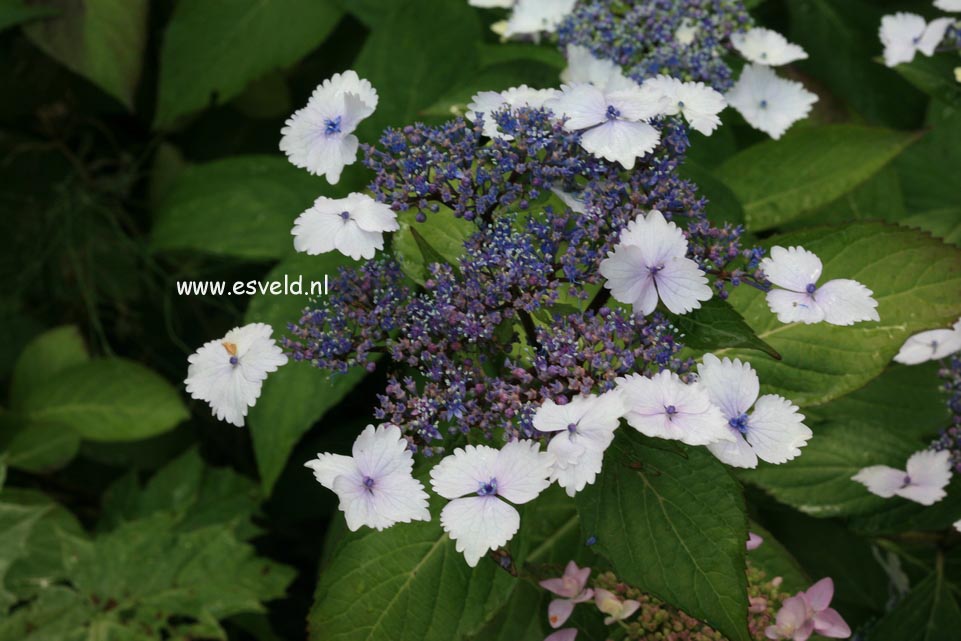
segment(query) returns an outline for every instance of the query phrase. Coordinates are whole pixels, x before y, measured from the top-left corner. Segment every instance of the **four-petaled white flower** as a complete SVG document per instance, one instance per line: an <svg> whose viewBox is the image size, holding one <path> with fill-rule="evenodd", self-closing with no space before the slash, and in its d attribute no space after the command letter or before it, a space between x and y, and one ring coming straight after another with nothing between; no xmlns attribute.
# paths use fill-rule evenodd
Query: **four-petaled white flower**
<svg viewBox="0 0 961 641"><path fill-rule="evenodd" d="M586 83L596 86L604 93L627 89L637 88L637 83L625 76L620 66L610 60L596 57L587 47L572 44L568 46L566 50L568 65L562 72L560 76L562 82L568 85L574 85Z"/></svg>
<svg viewBox="0 0 961 641"><path fill-rule="evenodd" d="M531 501L550 485L553 456L539 451L539 443L522 440L508 443L499 450L483 445L459 448L445 458L430 471L432 487L437 494L451 500L441 512L441 525L455 542L457 551L462 552L468 564L474 568L484 554L507 543L520 527L520 514L511 504L519 505Z"/></svg>
<svg viewBox="0 0 961 641"><path fill-rule="evenodd" d="M231 329L223 338L207 342L193 354L188 357L189 364L185 390L194 398L207 402L217 418L242 427L249 408L255 404L268 373L287 363L287 357L277 345L272 337L272 326L262 323L255 323Z"/></svg>
<svg viewBox="0 0 961 641"><path fill-rule="evenodd" d="M777 245L770 250L770 256L763 259L760 266L769 281L780 289L771 289L765 296L770 308L782 323L800 322L810 324L824 321L830 324L846 326L863 321L879 321L877 302L873 297L873 292L858 281L847 279L834 279L818 287L817 282L822 272L822 263L817 256L801 247L784 248Z"/></svg>
<svg viewBox="0 0 961 641"><path fill-rule="evenodd" d="M818 99L816 95L808 91L799 83L778 77L771 68L763 65L749 64L743 70L736 83L726 95L727 102L739 112L751 126L766 133L775 139L780 138L793 123L807 116L812 106Z"/></svg>
<svg viewBox="0 0 961 641"><path fill-rule="evenodd" d="M604 452L612 442L621 417L626 410L617 390L600 395L577 395L564 405L559 405L549 399L537 411L533 418L533 425L538 431L558 433L550 440L547 451L555 457L550 480L557 482L572 497L587 485L593 483L597 475L601 471Z"/></svg>
<svg viewBox="0 0 961 641"><path fill-rule="evenodd" d="M506 107L516 108L520 107L541 108L547 101L556 97L559 92L554 89L535 89L522 85L499 92L493 91L485 91L475 94L467 106L466 118L474 122L478 116L483 117L483 134L489 137L512 140L514 136L500 131L497 123L492 114Z"/></svg>
<svg viewBox="0 0 961 641"><path fill-rule="evenodd" d="M661 113L670 116L682 114L692 128L705 135L710 135L722 121L718 115L726 106L726 101L722 94L700 82L686 82L667 76L661 75L644 81L642 89L655 92L659 96Z"/></svg>
<svg viewBox="0 0 961 641"><path fill-rule="evenodd" d="M882 17L879 33L880 40L884 46L884 62L889 67L911 62L918 51L927 56L933 55L936 47L942 41L949 26L954 22L953 18L940 18L928 23L918 14L901 12Z"/></svg>
<svg viewBox="0 0 961 641"><path fill-rule="evenodd" d="M799 408L783 397L769 394L759 397L759 378L751 366L736 359L719 359L712 354L706 354L698 368L699 381L715 406L719 408L735 440L731 442L721 442L707 445L708 449L721 461L735 467L756 468L758 459L775 464L783 463L801 455L801 449L812 436L812 432L803 422L804 416L797 412ZM755 411L747 413L753 405Z"/></svg>
<svg viewBox="0 0 961 641"><path fill-rule="evenodd" d="M744 32L736 33L731 36L731 42L735 49L749 62L770 66L779 66L807 58L807 53L798 45L791 43L781 34L775 31L761 27L756 27Z"/></svg>
<svg viewBox="0 0 961 641"><path fill-rule="evenodd" d="M508 19L504 28L503 37L508 38L520 35L532 35L536 36L543 32L554 32L563 20L573 9L577 0L516 0L512 13Z"/></svg>
<svg viewBox="0 0 961 641"><path fill-rule="evenodd" d="M333 199L320 196L311 207L299 215L292 230L295 250L315 255L336 250L356 260L373 258L377 250L383 249L383 233L399 229L396 214L388 205L376 201L366 194L354 193L342 199Z"/></svg>
<svg viewBox="0 0 961 641"><path fill-rule="evenodd" d="M944 11L955 12L961 12L961 0L935 0L934 5L935 7Z"/></svg>
<svg viewBox="0 0 961 641"><path fill-rule="evenodd" d="M683 314L700 307L700 301L711 299L712 291L703 272L693 260L687 257L688 242L683 233L673 222L667 222L659 210L653 210L646 216L640 215L623 230L613 251L600 263L599 271L606 280L604 286L611 290L611 295L620 302L631 304L636 314L647 315L654 312L659 298L672 313Z"/></svg>
<svg viewBox="0 0 961 641"><path fill-rule="evenodd" d="M950 452L946 450L939 451L923 450L911 455L907 462L906 471L896 469L883 465L871 466L860 470L852 479L861 483L872 493L885 498L897 496L925 505L932 505L946 496L945 488L951 479L951 469Z"/></svg>
<svg viewBox="0 0 961 641"><path fill-rule="evenodd" d="M581 132L581 146L595 156L619 163L626 169L633 169L636 159L649 153L655 149L660 140L660 132L647 121L659 114L659 102L652 93L645 93L638 87L605 92L593 85L587 83L563 87L560 95L546 104L556 115L566 117L564 125L567 130Z"/></svg>
<svg viewBox="0 0 961 641"><path fill-rule="evenodd" d="M907 339L894 359L895 361L903 364L912 365L932 360L937 360L961 351L961 318L949 329L938 329L921 332L912 336Z"/></svg>
<svg viewBox="0 0 961 641"><path fill-rule="evenodd" d="M326 488L335 492L340 500L339 507L344 514L349 529L354 532L362 526L383 530L395 524L418 520L429 521L428 497L421 482L412 477L413 456L398 427L393 425L369 426L354 441L351 456L326 453L318 454L317 458L304 465L313 470L316 480Z"/></svg>
<svg viewBox="0 0 961 641"><path fill-rule="evenodd" d="M352 69L341 74L336 74L316 88L305 107L295 112L286 122L281 131L280 149L285 152L291 163L316 175L324 175L332 185L338 182L344 166L351 164L356 160L359 141L353 133L359 123L373 113L378 103L378 94L367 80L361 79Z"/></svg>
<svg viewBox="0 0 961 641"><path fill-rule="evenodd" d="M649 378L638 373L617 379L617 385L621 391L626 409L625 417L629 425L648 436L680 441L690 445L705 445L721 441L734 442L735 439L719 409L712 404L706 390L697 383L685 384L674 372L664 370Z"/></svg>

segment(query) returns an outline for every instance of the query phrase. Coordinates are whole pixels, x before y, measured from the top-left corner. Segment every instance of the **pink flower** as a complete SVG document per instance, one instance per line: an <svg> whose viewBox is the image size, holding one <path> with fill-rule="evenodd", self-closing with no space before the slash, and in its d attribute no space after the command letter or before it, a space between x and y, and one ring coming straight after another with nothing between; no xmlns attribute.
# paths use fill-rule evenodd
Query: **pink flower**
<svg viewBox="0 0 961 641"><path fill-rule="evenodd" d="M768 627L764 634L770 639L789 639L793 641L806 641L814 633L831 638L849 638L852 631L838 612L829 607L834 591L833 581L829 578L824 578L813 585L807 590L799 593L785 600L776 617L775 625Z"/></svg>
<svg viewBox="0 0 961 641"><path fill-rule="evenodd" d="M754 550L761 546L764 540L762 537L750 531L746 545L746 549L750 551Z"/></svg>
<svg viewBox="0 0 961 641"><path fill-rule="evenodd" d="M550 624L553 628L557 628L564 624L571 615L575 605L590 600L594 595L594 591L585 587L591 571L589 567L579 568L574 561L570 561L561 577L548 579L540 582L541 587L563 598L551 600L548 611ZM576 634L576 630L571 630L572 634L568 637L561 636L553 637L567 630L553 634L549 637L550 641L572 640Z"/></svg>
<svg viewBox="0 0 961 641"><path fill-rule="evenodd" d="M568 629L559 630L553 633L544 639L544 641L574 641L577 634L577 630L573 628L566 628Z"/></svg>
<svg viewBox="0 0 961 641"><path fill-rule="evenodd" d="M603 613L608 615L604 620L605 625L610 625L614 623L628 618L634 614L640 607L640 602L633 600L621 600L616 595L609 591L602 589L595 590L595 603L598 609Z"/></svg>

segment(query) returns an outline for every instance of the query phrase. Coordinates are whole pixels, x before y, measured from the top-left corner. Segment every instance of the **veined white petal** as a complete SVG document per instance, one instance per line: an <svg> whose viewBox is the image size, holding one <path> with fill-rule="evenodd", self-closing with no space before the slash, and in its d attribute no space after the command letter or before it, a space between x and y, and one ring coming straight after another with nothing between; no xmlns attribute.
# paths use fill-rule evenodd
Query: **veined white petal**
<svg viewBox="0 0 961 641"><path fill-rule="evenodd" d="M798 412L798 407L783 397L776 395L763 395L757 401L753 411L748 420L745 437L760 459L773 464L780 464L793 459L801 454L800 448L806 445L813 433L803 422L804 416Z"/></svg>
<svg viewBox="0 0 961 641"><path fill-rule="evenodd" d="M632 305L636 314L647 315L653 312L657 305L658 297L653 277L647 265L643 251L638 247L620 244L599 264L599 271L605 279L604 287L610 290L615 300Z"/></svg>
<svg viewBox="0 0 961 641"><path fill-rule="evenodd" d="M684 314L701 307L701 301L709 300L713 294L705 275L694 261L688 258L675 257L665 262L653 278L659 298L672 313L679 314Z"/></svg>
<svg viewBox="0 0 961 641"><path fill-rule="evenodd" d="M634 122L612 119L581 133L581 143L583 148L597 157L619 163L626 169L633 169L637 158L645 156L656 148L660 140L660 132L647 122Z"/></svg>
<svg viewBox="0 0 961 641"><path fill-rule="evenodd" d="M577 0L516 0L512 14L508 20L504 33L505 39L517 35L526 35L555 31L565 16L572 12Z"/></svg>
<svg viewBox="0 0 961 641"><path fill-rule="evenodd" d="M946 450L939 451L921 450L911 455L907 462L907 474L909 481L906 486L897 491L898 495L924 505L931 505L946 496L945 488L948 484L952 475L951 468L950 452Z"/></svg>
<svg viewBox="0 0 961 641"><path fill-rule="evenodd" d="M350 211L350 216L362 230L372 232L384 232L397 231L399 227L396 214L389 205L377 201L368 195L360 193L353 193L344 199Z"/></svg>
<svg viewBox="0 0 961 641"><path fill-rule="evenodd" d="M356 468L352 457L329 453L319 453L316 458L305 463L305 466L313 470L314 475L317 481L327 489L332 490L334 480L337 476L352 473Z"/></svg>
<svg viewBox="0 0 961 641"><path fill-rule="evenodd" d="M490 550L498 548L506 544L518 530L520 525L520 516L516 509L493 495L467 497L454 499L444 507L441 513L441 524L443 528L456 543L456 550L464 554L467 564L471 567L475 567L481 558Z"/></svg>
<svg viewBox="0 0 961 641"><path fill-rule="evenodd" d="M482 485L490 481L494 474L494 462L499 451L486 445L469 445L463 448L458 448L443 459L430 471L431 484L435 492L444 498L453 499L470 494L475 494Z"/></svg>
<svg viewBox="0 0 961 641"><path fill-rule="evenodd" d="M625 77L621 68L613 61L596 57L590 50L583 46L570 44L566 49L568 65L562 72L560 77L562 82L569 85L584 83L589 83L606 92L629 87L637 84Z"/></svg>
<svg viewBox="0 0 961 641"><path fill-rule="evenodd" d="M352 455L357 467L361 473L369 477L378 478L397 472L410 473L413 467L412 453L408 448L408 443L397 426L388 424L375 427L369 424L356 439L352 449Z"/></svg>
<svg viewBox="0 0 961 641"><path fill-rule="evenodd" d="M749 364L736 359L732 360L726 357L719 359L714 354L706 354L698 368L699 382L706 391L712 403L716 405L727 419L737 418L744 414L753 406L759 395L759 380L757 374Z"/></svg>
<svg viewBox="0 0 961 641"><path fill-rule="evenodd" d="M736 83L726 95L727 102L737 110L751 126L766 133L775 139L780 138L793 123L807 116L817 99L816 95L808 91L799 83L778 77L770 67L753 64L748 64L743 70Z"/></svg>
<svg viewBox="0 0 961 641"><path fill-rule="evenodd" d="M928 361L940 359L953 354L961 350L961 320L952 329L936 329L918 333L908 338L894 359L897 362L909 365L917 364Z"/></svg>
<svg viewBox="0 0 961 641"><path fill-rule="evenodd" d="M809 57L803 48L790 42L781 34L772 30L761 27L755 27L745 32L732 34L731 42L734 47L744 58L750 62L771 66L779 66Z"/></svg>
<svg viewBox="0 0 961 641"><path fill-rule="evenodd" d="M383 234L379 232L372 232L361 229L357 222L351 218L339 229L334 239L335 248L341 253L356 260L373 258L378 250L383 250Z"/></svg>
<svg viewBox="0 0 961 641"><path fill-rule="evenodd" d="M528 440L519 440L505 444L498 452L493 464L493 477L497 482L497 495L515 504L521 504L531 501L550 485L549 479L553 463L553 456L541 451L539 442Z"/></svg>
<svg viewBox="0 0 961 641"><path fill-rule="evenodd" d="M636 246L641 249L648 266L658 266L674 258L683 258L687 256L688 242L680 228L673 221L667 221L659 210L652 210L645 215L640 214L623 229L619 238L620 244Z"/></svg>
<svg viewBox="0 0 961 641"><path fill-rule="evenodd" d="M757 467L758 458L754 450L740 433L736 429L730 428L735 440L733 442L727 441L721 441L710 443L706 446L711 453L723 463L733 467L752 469Z"/></svg>
<svg viewBox="0 0 961 641"><path fill-rule="evenodd" d="M893 497L904 486L906 474L904 471L895 469L884 465L876 465L861 469L852 479L864 485L873 494L886 498Z"/></svg>
<svg viewBox="0 0 961 641"><path fill-rule="evenodd" d="M806 292L808 286L816 284L822 273L822 264L819 258L813 253L801 247L794 246L787 248L775 246L770 249L770 255L761 261L760 266L768 280L776 286L796 292Z"/></svg>
<svg viewBox="0 0 961 641"><path fill-rule="evenodd" d="M779 289L773 289L766 293L766 300L771 311L776 314L779 321L783 323L801 322L807 324L817 323L824 320L824 310L816 303L811 295L806 293L797 293L792 291Z"/></svg>
<svg viewBox="0 0 961 641"><path fill-rule="evenodd" d="M552 471L551 481L556 482L565 489L568 496L572 497L588 485L593 484L602 468L604 454L604 450L582 449L580 454L565 466L555 465ZM567 435L562 433L553 438L550 444L559 439L566 439ZM549 445L548 452L553 451Z"/></svg>
<svg viewBox="0 0 961 641"><path fill-rule="evenodd" d="M291 232L294 237L294 246L297 251L306 253L310 255L317 255L335 250L335 240L338 234L347 222L340 214L327 205L336 201L325 197L319 197L311 208L307 209L296 218Z"/></svg>
<svg viewBox="0 0 961 641"><path fill-rule="evenodd" d="M358 469L336 477L333 483L333 489L340 499L339 507L344 513L348 528L353 532L364 526L380 530L390 527L397 523L404 523L416 520L429 521L428 497L421 483L413 478L409 472L396 472L373 479L372 484L368 484L371 477L364 476Z"/></svg>
<svg viewBox="0 0 961 641"><path fill-rule="evenodd" d="M847 279L836 279L828 282L818 288L814 293L814 299L824 312L824 321L830 324L845 326L864 321L879 321L880 317L877 311L877 301L872 297L873 292L858 281Z"/></svg>
<svg viewBox="0 0 961 641"><path fill-rule="evenodd" d="M566 118L565 128L571 131L578 131L601 124L607 121L607 104L604 93L593 85L584 83L572 86L564 87L558 96L546 102L545 106L550 109L557 115Z"/></svg>

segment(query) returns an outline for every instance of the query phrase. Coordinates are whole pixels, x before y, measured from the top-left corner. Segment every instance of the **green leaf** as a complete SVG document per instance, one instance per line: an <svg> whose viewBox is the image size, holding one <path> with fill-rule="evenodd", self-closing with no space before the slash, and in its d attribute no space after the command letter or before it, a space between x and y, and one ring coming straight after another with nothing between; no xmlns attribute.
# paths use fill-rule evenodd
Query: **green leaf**
<svg viewBox="0 0 961 641"><path fill-rule="evenodd" d="M672 322L681 332L681 341L687 346L698 350L711 351L722 348L741 348L757 350L770 356L775 359L781 358L777 351L762 340L758 338L739 313L726 302L715 297L702 304L701 308L685 315L672 316Z"/></svg>
<svg viewBox="0 0 961 641"><path fill-rule="evenodd" d="M7 591L5 587L7 572L13 564L27 553L29 537L35 525L49 508L46 506L24 505L8 502L0 495L0 613L5 612L7 608L16 601L15 595ZM0 622L4 617L0 616Z"/></svg>
<svg viewBox="0 0 961 641"><path fill-rule="evenodd" d="M421 110L433 104L449 90L476 71L478 56L477 44L482 35L477 11L465 3L428 0L398 0L392 4L392 10L382 18L389 27L372 30L353 66L360 76L368 79L378 91L380 99L378 110L359 127L359 137L364 140L375 140L386 126L401 126L418 119Z"/></svg>
<svg viewBox="0 0 961 641"><path fill-rule="evenodd" d="M324 41L341 17L341 10L328 0L191 0L178 3L164 35L160 61L159 95L154 125L159 128L169 127L180 117L203 108L216 101L223 103L240 94L249 84L273 71L292 65Z"/></svg>
<svg viewBox="0 0 961 641"><path fill-rule="evenodd" d="M957 207L961 199L961 184L957 179L956 167L961 166L961 146L956 142L961 136L961 109L947 107L938 103L932 103L929 116L931 128L922 139L905 151L894 163L900 177L905 204L909 212L914 213Z"/></svg>
<svg viewBox="0 0 961 641"><path fill-rule="evenodd" d="M23 416L6 414L2 416L3 432L10 431L9 438L3 436L9 465L14 468L36 473L48 473L66 466L78 453L81 441L79 434L68 426L56 421L30 420Z"/></svg>
<svg viewBox="0 0 961 641"><path fill-rule="evenodd" d="M961 625L961 610L951 585L945 579L939 567L936 572L927 577L912 589L905 598L901 601L876 624L870 637L872 641L945 641L956 638Z"/></svg>
<svg viewBox="0 0 961 641"><path fill-rule="evenodd" d="M920 229L928 232L947 243L961 247L961 207L955 207L928 211L910 216L899 221L900 224L907 227Z"/></svg>
<svg viewBox="0 0 961 641"><path fill-rule="evenodd" d="M70 427L86 440L123 441L145 438L170 430L187 417L187 411L178 393L169 383L154 372L133 361L116 358L89 361L65 370L42 385L32 389L23 400L23 413L32 421L55 423Z"/></svg>
<svg viewBox="0 0 961 641"><path fill-rule="evenodd" d="M755 522L751 522L748 530L764 538L761 546L747 553L749 566L763 571L767 580L771 580L778 576L782 579L782 590L791 593L805 590L811 585L812 581L798 561L794 557L771 533Z"/></svg>
<svg viewBox="0 0 961 641"><path fill-rule="evenodd" d="M733 641L749 640L746 622L748 605L744 561L747 527L744 502L739 484L730 476L725 467L703 448L665 449L659 441L643 438L631 429L621 429L605 456L604 467L595 484L575 496L584 534L596 537L595 550L610 560L618 578L673 605L707 623Z"/></svg>
<svg viewBox="0 0 961 641"><path fill-rule="evenodd" d="M947 497L930 506L923 506L917 503L896 497L889 500L880 508L872 513L853 517L847 521L852 530L871 537L880 536L897 535L908 531L915 532L942 531L952 529L961 514L961 478L954 476L946 489ZM903 467L903 461L898 467Z"/></svg>
<svg viewBox="0 0 961 641"><path fill-rule="evenodd" d="M76 326L71 325L57 328L48 331L32 340L24 349L18 359L14 369L10 392L11 406L17 408L30 390L37 387L69 367L80 364L89 360L89 354Z"/></svg>
<svg viewBox="0 0 961 641"><path fill-rule="evenodd" d="M301 362L292 362L269 376L265 382L261 396L250 412L249 421L258 468L265 493L269 494L299 439L331 409L337 405L366 375L366 370L355 368L345 374L331 374ZM339 268L355 265L354 261L338 253L330 253L317 256L295 255L282 262L267 275L267 280L282 281L285 276L291 281L303 277L305 292L309 292L311 281L321 283L327 276L331 280L337 277ZM315 297L292 295L258 295L253 298L245 315L245 322L263 322L271 324L277 333L283 333L288 323L296 322Z"/></svg>
<svg viewBox="0 0 961 641"><path fill-rule="evenodd" d="M937 101L956 108L961 108L961 84L956 80L954 70L959 64L956 56L933 55L935 56L916 56L912 62L898 65L893 69L912 85Z"/></svg>
<svg viewBox="0 0 961 641"><path fill-rule="evenodd" d="M525 84L535 88L549 87L557 84L558 68L544 62L527 59L520 59L497 63L481 69L464 83L458 86L429 107L420 112L424 115L429 115L450 118L453 113L462 113L476 93L482 91L499 91Z"/></svg>
<svg viewBox="0 0 961 641"><path fill-rule="evenodd" d="M158 206L150 245L154 251L188 250L233 257L264 260L284 257L294 252L291 231L295 218L313 203L326 186L325 181L293 166L284 159L276 156L240 156L188 168L180 173Z"/></svg>
<svg viewBox="0 0 961 641"><path fill-rule="evenodd" d="M482 559L476 568L470 568L447 535L443 532L436 516L431 523L400 524L381 532L365 529L347 536L334 553L330 565L323 569L308 620L309 638L313 641L448 641L473 633L505 602L516 580L489 558Z"/></svg>
<svg viewBox="0 0 961 641"><path fill-rule="evenodd" d="M4 30L22 23L54 15L58 12L55 7L36 4L28 4L23 0L0 0L0 31Z"/></svg>
<svg viewBox="0 0 961 641"><path fill-rule="evenodd" d="M47 0L45 4L58 12L57 17L24 25L24 30L29 39L47 54L73 71L83 76L132 110L146 45L148 8L147 0Z"/></svg>
<svg viewBox="0 0 961 641"><path fill-rule="evenodd" d="M728 160L717 169L717 176L730 187L743 206L747 228L755 232L777 227L842 196L875 174L916 139L914 134L882 129L847 125L796 128L780 140L766 141L748 148Z"/></svg>
<svg viewBox="0 0 961 641"><path fill-rule="evenodd" d="M689 159L679 168L679 174L684 178L693 182L697 187L699 195L708 199L707 213L708 219L716 225L721 227L725 223L735 225L744 223L744 211L738 199L728 186L716 177L712 171Z"/></svg>
<svg viewBox="0 0 961 641"><path fill-rule="evenodd" d="M403 272L417 283L423 284L428 276L427 266L432 263L444 263L456 266L465 250L464 245L468 238L476 232L477 227L470 221L455 217L452 211L442 206L438 212L430 214L424 223L417 223L412 212L404 212L399 215L400 230L393 237L394 253Z"/></svg>
<svg viewBox="0 0 961 641"><path fill-rule="evenodd" d="M764 293L745 287L736 288L729 301L743 316L759 337L783 356L781 361L755 357L749 352L734 349L731 355L749 360L758 372L764 393L778 393L803 406L827 402L861 387L881 373L909 336L920 331L951 325L961 314L961 251L919 232L881 223L856 223L845 226L796 232L768 239L764 245L802 246L818 255L824 268L820 283L836 278L851 278L861 282L874 292L881 321L862 323L846 327L822 324L781 324L767 306Z"/></svg>

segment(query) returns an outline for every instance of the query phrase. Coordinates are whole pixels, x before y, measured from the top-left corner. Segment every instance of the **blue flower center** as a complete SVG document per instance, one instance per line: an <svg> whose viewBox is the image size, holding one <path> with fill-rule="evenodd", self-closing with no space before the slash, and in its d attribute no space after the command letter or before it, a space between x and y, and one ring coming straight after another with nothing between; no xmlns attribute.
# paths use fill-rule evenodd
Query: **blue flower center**
<svg viewBox="0 0 961 641"><path fill-rule="evenodd" d="M740 414L742 415L736 417L729 420L729 425L733 428L737 430L742 434L746 434L748 427L748 415L745 413Z"/></svg>
<svg viewBox="0 0 961 641"><path fill-rule="evenodd" d="M678 410L677 409L674 405L669 405L665 407L665 410L668 415L668 416L672 416L676 414Z"/></svg>
<svg viewBox="0 0 961 641"><path fill-rule="evenodd" d="M330 136L341 132L341 127L342 117L338 116L332 119L326 119L324 122L324 131L325 135Z"/></svg>
<svg viewBox="0 0 961 641"><path fill-rule="evenodd" d="M231 356L229 360L230 364L236 366L239 362L239 360L237 356Z"/></svg>
<svg viewBox="0 0 961 641"><path fill-rule="evenodd" d="M567 430L572 434L576 432L578 425L577 423L572 423L567 426Z"/></svg>
<svg viewBox="0 0 961 641"><path fill-rule="evenodd" d="M485 496L492 495L496 494L497 490L497 482L496 478L491 478L488 482L480 484L477 494L479 496Z"/></svg>
<svg viewBox="0 0 961 641"><path fill-rule="evenodd" d="M679 100L677 104L678 107L683 109L685 107L685 103L681 100Z"/></svg>
<svg viewBox="0 0 961 641"><path fill-rule="evenodd" d="M811 283L806 286L806 292L809 294L813 294L816 290L816 285L813 283Z"/></svg>
<svg viewBox="0 0 961 641"><path fill-rule="evenodd" d="M344 211L340 213L340 217L345 221L349 220L350 216L350 214L348 211Z"/></svg>
<svg viewBox="0 0 961 641"><path fill-rule="evenodd" d="M375 480L369 476L365 476L363 480L363 484L369 493L375 485Z"/></svg>
<svg viewBox="0 0 961 641"><path fill-rule="evenodd" d="M765 109L766 109L768 105L768 101L766 99L762 99L759 103L760 108Z"/></svg>
<svg viewBox="0 0 961 641"><path fill-rule="evenodd" d="M612 105L608 105L606 113L606 117L610 120L616 119L616 118L620 117L621 113L616 107Z"/></svg>
<svg viewBox="0 0 961 641"><path fill-rule="evenodd" d="M662 265L658 265L660 266L650 266L649 271L652 276L656 275L659 271L663 270L664 266Z"/></svg>

